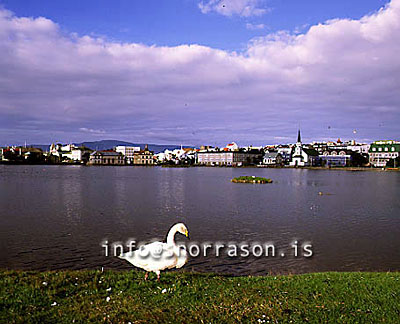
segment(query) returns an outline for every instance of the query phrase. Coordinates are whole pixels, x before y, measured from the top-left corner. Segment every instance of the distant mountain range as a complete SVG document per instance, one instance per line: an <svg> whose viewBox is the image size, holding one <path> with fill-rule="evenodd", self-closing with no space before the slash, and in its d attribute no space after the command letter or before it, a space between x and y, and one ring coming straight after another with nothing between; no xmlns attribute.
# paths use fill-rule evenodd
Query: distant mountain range
<svg viewBox="0 0 400 324"><path fill-rule="evenodd" d="M144 150L145 144L132 143L123 141L115 140L100 140L102 141L84 142L75 144L79 146L81 146L82 145L91 149L96 150L104 150L111 149L115 147L120 145L127 146L132 146L139 147ZM166 149L168 149L172 150L178 148L180 148L180 145L166 145L152 144L148 144L148 147L150 151L154 151L156 153L162 152Z"/></svg>
<svg viewBox="0 0 400 324"><path fill-rule="evenodd" d="M78 143L72 143L78 146L84 146L89 148L93 150L108 150L120 145L142 147L140 148L144 150L145 144L132 143L123 141L115 140L101 140L99 141L86 142ZM166 145L152 144L148 144L149 150L157 153L165 151L165 149L174 150L172 149L180 148L180 145ZM50 144L48 145L30 145L30 146L39 148L44 151L48 151ZM186 147L188 146L183 146Z"/></svg>

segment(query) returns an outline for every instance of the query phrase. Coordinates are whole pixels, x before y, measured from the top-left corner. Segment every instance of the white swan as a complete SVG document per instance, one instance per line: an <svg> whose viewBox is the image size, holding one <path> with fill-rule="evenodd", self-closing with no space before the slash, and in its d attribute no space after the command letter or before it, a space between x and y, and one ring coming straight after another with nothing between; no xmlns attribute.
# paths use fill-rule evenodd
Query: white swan
<svg viewBox="0 0 400 324"><path fill-rule="evenodd" d="M145 245L140 246L138 250L122 254L118 257L125 260L137 267L145 270L145 281L148 277L148 272L156 272L158 281L160 278L160 271L167 269L183 267L187 260L187 254L185 249L176 245L174 238L176 233L179 232L189 238L188 229L183 223L176 223L169 231L167 237L167 243L159 242L155 242Z"/></svg>

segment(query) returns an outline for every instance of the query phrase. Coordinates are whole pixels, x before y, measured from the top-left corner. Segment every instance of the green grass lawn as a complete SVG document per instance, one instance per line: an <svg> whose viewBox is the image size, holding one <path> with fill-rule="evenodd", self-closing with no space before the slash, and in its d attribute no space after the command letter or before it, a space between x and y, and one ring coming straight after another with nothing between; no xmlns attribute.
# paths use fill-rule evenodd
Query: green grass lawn
<svg viewBox="0 0 400 324"><path fill-rule="evenodd" d="M163 273L159 282L152 276L150 281L143 281L144 272L90 271L27 272L9 271L1 270L0 274L1 278L1 293L0 297L1 323L84 323L88 322L131 323L236 323L244 322L255 323L301 323L305 322L352 323L400 323L400 273L322 273L299 275L252 277L226 277L210 274L194 274L182 272Z"/></svg>

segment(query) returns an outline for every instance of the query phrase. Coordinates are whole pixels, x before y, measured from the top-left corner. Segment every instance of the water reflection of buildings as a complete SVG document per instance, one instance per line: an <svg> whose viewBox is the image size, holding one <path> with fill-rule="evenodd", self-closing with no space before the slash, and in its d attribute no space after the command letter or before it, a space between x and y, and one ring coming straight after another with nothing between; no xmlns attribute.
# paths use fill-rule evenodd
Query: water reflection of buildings
<svg viewBox="0 0 400 324"><path fill-rule="evenodd" d="M83 204L83 196L86 189L84 185L80 176L82 169L78 166L70 166L67 171L69 175L65 177L61 177L60 181L62 192L61 199L62 197L62 205L65 209L64 208L65 215L69 225L74 226L80 224L82 219L82 212L84 211Z"/></svg>
<svg viewBox="0 0 400 324"><path fill-rule="evenodd" d="M176 173L183 173L184 169L178 169L166 168L160 170L159 179L158 178L157 189L158 193L157 196L161 203L162 209L160 212L162 216L171 215L175 215L175 218L183 220L185 219L185 186L186 176L182 174L180 176L176 176Z"/></svg>

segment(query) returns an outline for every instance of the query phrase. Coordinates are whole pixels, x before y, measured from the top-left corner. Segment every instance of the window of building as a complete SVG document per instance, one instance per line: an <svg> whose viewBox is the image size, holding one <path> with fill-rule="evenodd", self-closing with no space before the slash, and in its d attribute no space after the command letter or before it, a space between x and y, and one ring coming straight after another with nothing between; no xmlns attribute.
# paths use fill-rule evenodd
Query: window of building
<svg viewBox="0 0 400 324"><path fill-rule="evenodd" d="M378 151L382 151L382 148L380 147L379 146Z"/></svg>

